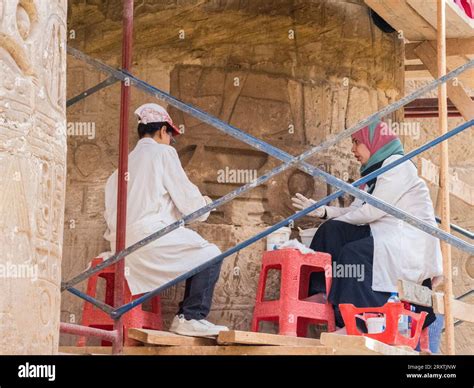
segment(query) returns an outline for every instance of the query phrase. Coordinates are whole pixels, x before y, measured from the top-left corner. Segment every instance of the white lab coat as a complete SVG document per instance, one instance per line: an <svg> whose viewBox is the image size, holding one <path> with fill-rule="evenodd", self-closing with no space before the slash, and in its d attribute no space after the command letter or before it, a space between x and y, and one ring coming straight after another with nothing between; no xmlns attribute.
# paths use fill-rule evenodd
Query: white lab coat
<svg viewBox="0 0 474 388"><path fill-rule="evenodd" d="M160 144L150 138L144 138L139 140L135 148L129 155L129 169L127 215L126 246L129 246L207 204L199 189L188 179L182 167L176 150L171 146ZM220 254L219 248L205 240L197 233L182 226L124 258L126 265L125 275L132 295L148 292ZM117 202L117 169L107 180L105 191L105 210L104 214L108 227L104 235L111 245L111 250L115 252ZM210 213L200 217L197 221L205 221Z"/></svg>
<svg viewBox="0 0 474 388"><path fill-rule="evenodd" d="M355 199L351 206L344 208L327 206L327 218L341 221L356 225L369 224L374 240L374 250L372 287L373 291L397 292L397 280L402 279L420 284L423 280L442 275L442 259L439 240L401 220L359 200ZM425 183L418 177L416 168L411 161L407 161L377 177L377 182L372 195L432 225L437 227L432 203L428 189ZM384 161L383 165L388 164L402 156L392 155Z"/></svg>

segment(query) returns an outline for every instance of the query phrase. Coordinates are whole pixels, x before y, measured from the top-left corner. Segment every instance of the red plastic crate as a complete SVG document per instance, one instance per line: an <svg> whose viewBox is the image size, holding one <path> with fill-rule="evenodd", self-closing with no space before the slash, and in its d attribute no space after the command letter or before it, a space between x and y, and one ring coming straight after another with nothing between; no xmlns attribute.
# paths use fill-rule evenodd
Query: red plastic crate
<svg viewBox="0 0 474 388"><path fill-rule="evenodd" d="M401 345L408 346L415 349L419 342L423 325L427 315L427 312L415 313L407 310L401 302L387 303L383 306L379 307L370 307L358 308L351 304L340 304L339 306L346 328L347 334L352 335L360 335L375 339L390 345L400 346ZM376 313L385 315L386 325L384 332L371 334L367 333L363 333L357 328L356 323L357 315L365 314ZM398 323L400 315L406 315L412 318L412 331L409 337L402 335L398 330Z"/></svg>

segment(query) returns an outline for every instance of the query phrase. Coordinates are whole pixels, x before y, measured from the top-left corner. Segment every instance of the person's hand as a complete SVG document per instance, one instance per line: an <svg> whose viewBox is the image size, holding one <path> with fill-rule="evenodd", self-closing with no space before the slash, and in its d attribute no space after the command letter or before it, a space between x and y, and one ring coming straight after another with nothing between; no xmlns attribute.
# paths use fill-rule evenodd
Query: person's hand
<svg viewBox="0 0 474 388"><path fill-rule="evenodd" d="M308 207L315 203L316 201L307 198L301 194L296 192L296 196L292 198L292 205L296 208L300 210L306 209ZM322 206L307 214L310 216L316 217L323 218L326 214L325 206Z"/></svg>

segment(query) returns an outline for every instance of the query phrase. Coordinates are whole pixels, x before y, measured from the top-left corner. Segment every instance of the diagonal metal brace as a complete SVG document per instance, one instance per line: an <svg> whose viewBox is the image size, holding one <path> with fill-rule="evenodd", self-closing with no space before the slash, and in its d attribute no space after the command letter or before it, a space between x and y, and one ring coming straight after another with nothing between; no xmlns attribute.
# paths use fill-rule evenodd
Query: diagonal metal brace
<svg viewBox="0 0 474 388"><path fill-rule="evenodd" d="M76 96L71 98L72 99L67 100L66 107L69 107L87 97L99 91L104 88L109 86L119 81L118 80L118 79L112 76L110 77L109 77L105 80L90 88Z"/></svg>

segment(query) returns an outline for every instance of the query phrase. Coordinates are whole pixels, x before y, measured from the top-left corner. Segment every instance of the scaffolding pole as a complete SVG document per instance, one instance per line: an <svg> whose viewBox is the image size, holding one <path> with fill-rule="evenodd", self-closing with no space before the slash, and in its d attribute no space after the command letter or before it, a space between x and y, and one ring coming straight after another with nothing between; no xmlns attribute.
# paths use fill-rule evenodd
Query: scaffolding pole
<svg viewBox="0 0 474 388"><path fill-rule="evenodd" d="M451 246L444 241L441 241L441 248L443 259L444 287L444 304L446 335L446 353L450 355L455 355L454 326L454 321L451 303L453 294L452 273ZM448 142L443 142L440 146L440 164L439 185L441 205L441 229L449 233L450 231L449 173L449 153ZM437 77L443 77L446 73L446 7L445 0L437 0ZM439 85L438 90L439 133L441 136L447 133L447 120L448 116L447 101L447 85L444 83Z"/></svg>

